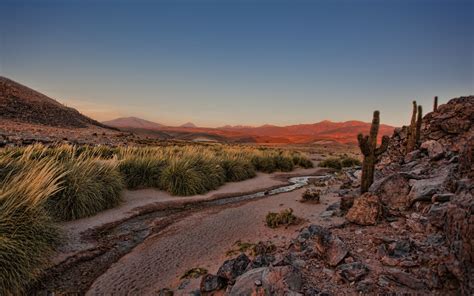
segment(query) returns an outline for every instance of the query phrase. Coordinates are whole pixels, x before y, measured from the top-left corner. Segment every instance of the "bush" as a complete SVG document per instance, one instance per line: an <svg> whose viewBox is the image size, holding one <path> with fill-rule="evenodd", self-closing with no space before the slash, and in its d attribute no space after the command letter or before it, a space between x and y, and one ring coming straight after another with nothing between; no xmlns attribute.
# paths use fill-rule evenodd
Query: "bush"
<svg viewBox="0 0 474 296"><path fill-rule="evenodd" d="M25 294L25 288L30 284L35 281L47 263L47 259L53 250L59 235L58 231L44 209L44 204L49 196L58 190L58 171L51 162L38 162L29 166L28 170L24 170L15 175L8 178L1 184L0 195L0 295L20 295Z"/></svg>
<svg viewBox="0 0 474 296"><path fill-rule="evenodd" d="M290 157L281 155L277 155L273 157L273 160L277 169L284 172L288 172L293 170L294 168L293 160Z"/></svg>
<svg viewBox="0 0 474 296"><path fill-rule="evenodd" d="M202 194L210 190L215 189L225 182L225 174L224 169L214 162L209 160L205 160L200 157L187 156L179 159L172 159L168 166L163 170L160 182L162 188L174 195L188 196L191 195Z"/></svg>
<svg viewBox="0 0 474 296"><path fill-rule="evenodd" d="M270 212L266 215L266 225L271 228L276 228L282 225L286 225L285 226L297 224L301 221L298 217L293 214L293 211L290 207L289 209L282 210L282 211L278 213Z"/></svg>
<svg viewBox="0 0 474 296"><path fill-rule="evenodd" d="M241 157L228 157L221 160L221 165L225 172L226 181L233 182L240 181L252 178L256 176L255 169L251 162Z"/></svg>
<svg viewBox="0 0 474 296"><path fill-rule="evenodd" d="M94 158L86 159L81 157L59 162L57 165L62 167L64 174L61 178L63 188L48 199L47 208L51 215L61 220L72 220L93 215L106 209L111 208L119 204L121 200L120 194L124 187L124 183L115 163Z"/></svg>
<svg viewBox="0 0 474 296"><path fill-rule="evenodd" d="M321 167L325 167L332 168L337 170L341 170L343 167L347 167L360 166L361 162L357 159L351 157L345 156L341 156L343 157L333 158L328 158L322 161L319 165Z"/></svg>
<svg viewBox="0 0 474 296"><path fill-rule="evenodd" d="M135 157L132 156L120 161L119 168L120 173L123 175L128 189L134 189L152 187L157 188L161 188L160 184L160 180L161 174L163 170L166 166L166 161L161 159L157 159L152 157L143 156L139 156Z"/></svg>
<svg viewBox="0 0 474 296"><path fill-rule="evenodd" d="M320 168L321 167L332 168L337 170L341 170L342 169L342 165L340 159L338 158L328 158L319 163Z"/></svg>

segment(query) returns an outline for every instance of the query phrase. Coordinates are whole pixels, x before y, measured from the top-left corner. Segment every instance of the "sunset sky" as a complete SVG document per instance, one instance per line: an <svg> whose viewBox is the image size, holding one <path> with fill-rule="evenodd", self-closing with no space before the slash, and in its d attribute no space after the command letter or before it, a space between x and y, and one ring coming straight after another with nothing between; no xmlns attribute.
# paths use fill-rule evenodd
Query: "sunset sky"
<svg viewBox="0 0 474 296"><path fill-rule="evenodd" d="M317 122L326 119L335 121L356 120L370 121L373 109L380 109L382 122L398 126L409 121L412 100L417 99L428 111L436 94L442 102L454 97L474 93L474 1L437 0L349 1L243 1L82 1L0 0L0 74L40 91L99 120L106 120L121 116L135 116L165 124L175 125L190 121L201 126L218 126L226 124L262 125L266 123L280 125Z"/></svg>

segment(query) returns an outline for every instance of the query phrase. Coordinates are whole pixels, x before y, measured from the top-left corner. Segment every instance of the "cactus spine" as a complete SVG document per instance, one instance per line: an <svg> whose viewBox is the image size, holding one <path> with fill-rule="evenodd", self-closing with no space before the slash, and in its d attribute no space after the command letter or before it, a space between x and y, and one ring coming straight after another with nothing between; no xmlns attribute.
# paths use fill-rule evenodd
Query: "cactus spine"
<svg viewBox="0 0 474 296"><path fill-rule="evenodd" d="M383 137L381 146L378 148L376 147L377 143L377 137L379 128L380 120L379 111L374 111L372 123L369 135L364 136L363 134L358 134L358 141L360 149L364 157L363 162L362 172L361 187L361 193L367 192L374 179L374 175L375 165L377 161L378 156L385 152L388 146L389 138L386 136Z"/></svg>
<svg viewBox="0 0 474 296"><path fill-rule="evenodd" d="M433 112L437 112L438 108L438 97L436 96L434 97L433 108Z"/></svg>

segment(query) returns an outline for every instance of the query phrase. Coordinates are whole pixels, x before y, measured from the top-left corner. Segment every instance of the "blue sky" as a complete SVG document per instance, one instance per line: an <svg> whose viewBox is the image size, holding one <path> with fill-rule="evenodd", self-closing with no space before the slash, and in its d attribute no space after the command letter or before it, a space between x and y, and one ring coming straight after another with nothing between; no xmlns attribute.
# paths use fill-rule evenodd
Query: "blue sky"
<svg viewBox="0 0 474 296"><path fill-rule="evenodd" d="M99 120L132 115L167 124L178 124L190 121L202 126L217 126L225 124L243 124L258 125L267 123L281 125L315 122L326 119L341 121L355 119L369 121L373 110L380 109L382 122L398 126L409 121L412 100L417 99L428 111L436 94L442 102L454 97L474 93L474 1L383 0L287 1L108 1L40 1L16 1L0 0L0 74L36 89Z"/></svg>

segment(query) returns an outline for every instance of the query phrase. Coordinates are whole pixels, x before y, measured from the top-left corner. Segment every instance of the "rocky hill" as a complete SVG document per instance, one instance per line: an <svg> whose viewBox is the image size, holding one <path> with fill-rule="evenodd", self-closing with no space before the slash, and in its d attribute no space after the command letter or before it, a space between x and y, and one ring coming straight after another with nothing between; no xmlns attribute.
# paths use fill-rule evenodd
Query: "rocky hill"
<svg viewBox="0 0 474 296"><path fill-rule="evenodd" d="M334 295L474 295L474 183L473 179L474 117L474 96L453 99L433 112L426 114L422 120L420 144L411 152L406 154L407 138L407 126L394 131L387 151L379 163L375 181L367 193L359 195L360 181L356 177L357 171L346 171L343 184L338 193L341 198L340 202L329 206L327 212L346 218L345 222L328 227L313 225L301 229L297 237L284 248L272 249L264 248L256 249L253 259L244 254L224 262L215 275L207 274L201 280L200 291L207 293L226 288L226 295Z"/></svg>
<svg viewBox="0 0 474 296"><path fill-rule="evenodd" d="M109 127L83 115L73 108L67 107L52 99L38 92L16 82L4 77L0 77L0 119L31 124L38 124L47 126L69 128L85 128L89 126L96 126L104 128Z"/></svg>
<svg viewBox="0 0 474 296"><path fill-rule="evenodd" d="M151 130L155 129L159 129L166 126L161 124L150 121L135 117L120 117L122 118L118 118L108 121L104 121L103 124L105 124L109 126L120 128L125 128L146 129Z"/></svg>

